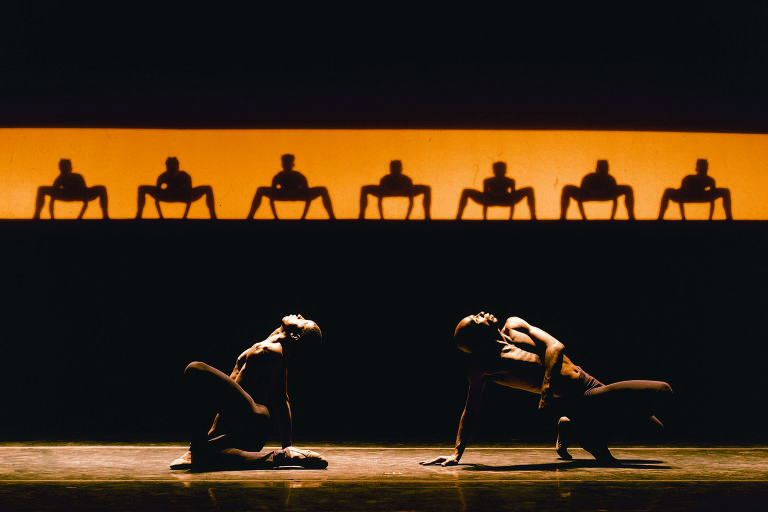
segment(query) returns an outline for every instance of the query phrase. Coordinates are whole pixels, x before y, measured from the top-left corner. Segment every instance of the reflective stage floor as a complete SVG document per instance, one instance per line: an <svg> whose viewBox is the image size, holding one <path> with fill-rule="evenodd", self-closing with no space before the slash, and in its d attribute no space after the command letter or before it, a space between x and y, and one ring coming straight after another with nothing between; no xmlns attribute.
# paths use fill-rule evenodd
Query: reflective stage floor
<svg viewBox="0 0 768 512"><path fill-rule="evenodd" d="M311 446L330 461L326 470L285 469L196 473L170 470L167 464L186 450L184 445L0 445L0 511L94 510L105 511L382 511L546 510L569 511L607 510L630 511L768 511L768 447L622 447L611 450L623 463L618 467L600 467L581 449L572 449L573 461L558 460L552 448L534 447L496 448L469 448L459 466L446 468L419 465L419 461L451 452L450 448Z"/></svg>

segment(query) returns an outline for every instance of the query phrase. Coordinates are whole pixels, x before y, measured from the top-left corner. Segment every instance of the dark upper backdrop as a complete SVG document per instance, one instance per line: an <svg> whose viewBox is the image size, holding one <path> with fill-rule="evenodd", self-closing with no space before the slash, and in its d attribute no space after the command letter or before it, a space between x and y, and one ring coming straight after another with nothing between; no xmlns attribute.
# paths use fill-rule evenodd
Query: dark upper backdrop
<svg viewBox="0 0 768 512"><path fill-rule="evenodd" d="M460 317L481 309L521 316L561 337L573 359L600 379L647 378L668 380L678 392L678 406L670 418L672 437L679 441L764 442L768 419L762 366L767 336L762 322L768 279L763 262L768 227L762 222L567 222L268 222L57 222L5 221L0 224L4 247L3 398L0 432L2 439L182 439L177 385L180 372L189 360L202 359L228 371L239 351L274 329L281 314L300 312L318 321L325 334L325 348L310 362L299 362L290 377L298 441L452 442L465 393L462 360L449 340ZM213 128L402 128L619 129L765 133L768 128L765 7L631 9L570 7L398 9L312 7L313 11L261 6L242 11L220 7L140 10L131 7L90 10L30 4L5 8L1 44L0 126L46 126ZM478 441L545 439L534 420L535 397L492 388Z"/></svg>

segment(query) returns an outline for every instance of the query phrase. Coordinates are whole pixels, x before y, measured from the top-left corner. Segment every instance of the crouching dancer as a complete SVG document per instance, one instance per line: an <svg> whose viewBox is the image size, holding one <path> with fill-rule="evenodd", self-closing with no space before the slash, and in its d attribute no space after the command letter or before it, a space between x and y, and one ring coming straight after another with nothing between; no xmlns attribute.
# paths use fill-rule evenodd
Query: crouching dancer
<svg viewBox="0 0 768 512"><path fill-rule="evenodd" d="M265 469L282 466L300 466L305 468L322 469L327 467L327 461L317 453L292 447L291 437L292 433L291 411L288 397L286 364L291 356L321 341L321 331L315 323L298 315L291 315L283 318L280 326L265 339L243 352L237 359L235 367L230 376L202 362L194 362L188 365L184 373L183 385L187 400L191 435L190 451L171 463L171 469L211 470L216 469ZM263 451L271 415L276 418L281 438L282 450Z"/></svg>
<svg viewBox="0 0 768 512"><path fill-rule="evenodd" d="M493 315L482 312L463 319L456 328L454 338L459 349L472 355L468 368L469 389L465 408L461 417L454 451L452 455L421 462L427 464L456 465L461 458L478 419L481 400L486 384L491 382L541 395L538 409L553 419L560 417L556 450L561 459L571 459L567 450L570 443L576 441L597 460L609 464L616 463L606 444L607 435L619 420L646 421L658 427L663 426L653 414L656 407L672 394L671 387L665 382L634 380L604 385L575 365L563 353L563 344L546 332L517 317L509 318L502 326Z"/></svg>

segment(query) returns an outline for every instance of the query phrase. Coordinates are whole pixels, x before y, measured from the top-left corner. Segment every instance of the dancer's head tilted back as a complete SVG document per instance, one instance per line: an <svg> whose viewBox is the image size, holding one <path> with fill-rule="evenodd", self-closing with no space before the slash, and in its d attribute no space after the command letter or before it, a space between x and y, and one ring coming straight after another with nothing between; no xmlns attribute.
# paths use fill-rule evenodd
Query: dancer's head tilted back
<svg viewBox="0 0 768 512"><path fill-rule="evenodd" d="M480 354L491 351L496 345L496 341L499 337L498 321L492 314L481 312L477 314L468 316L461 320L457 326L454 333L454 341L457 347L464 352L472 354Z"/></svg>
<svg viewBox="0 0 768 512"><path fill-rule="evenodd" d="M322 334L320 328L314 321L303 318L300 314L283 316L280 329L285 335L280 341L286 356L299 356L312 352L318 348L322 340Z"/></svg>

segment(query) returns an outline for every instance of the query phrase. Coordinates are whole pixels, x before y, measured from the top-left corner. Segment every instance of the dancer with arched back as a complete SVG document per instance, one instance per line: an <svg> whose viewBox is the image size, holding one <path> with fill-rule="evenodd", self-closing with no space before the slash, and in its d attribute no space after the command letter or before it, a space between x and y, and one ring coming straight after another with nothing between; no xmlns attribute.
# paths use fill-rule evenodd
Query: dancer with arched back
<svg viewBox="0 0 768 512"><path fill-rule="evenodd" d="M510 317L502 324L492 314L481 312L462 319L455 329L454 340L457 347L470 355L468 369L469 389L464 411L461 417L454 451L451 455L438 457L421 464L456 465L461 458L478 421L481 402L486 386L492 383L541 395L538 409L553 419L559 418L559 434L555 449L562 459L571 459L568 449L571 442L576 441L600 462L611 464L617 463L607 446L607 437L622 418L661 427L661 423L654 415L656 409L672 395L672 388L665 382L632 380L605 385L576 366L564 353L564 345L552 335L518 317Z"/></svg>
<svg viewBox="0 0 768 512"><path fill-rule="evenodd" d="M237 358L234 369L229 376L202 362L189 363L184 373L183 386L185 394L191 441L189 451L171 463L171 469L213 470L220 469L266 469L281 466L297 466L320 469L327 467L327 461L315 452L292 447L292 424L290 403L287 392L287 367L291 359L309 351L321 342L322 334L316 323L299 315L288 315L281 320L280 326L265 339L246 350ZM262 452L267 438L270 418L274 418L278 425L282 449Z"/></svg>

